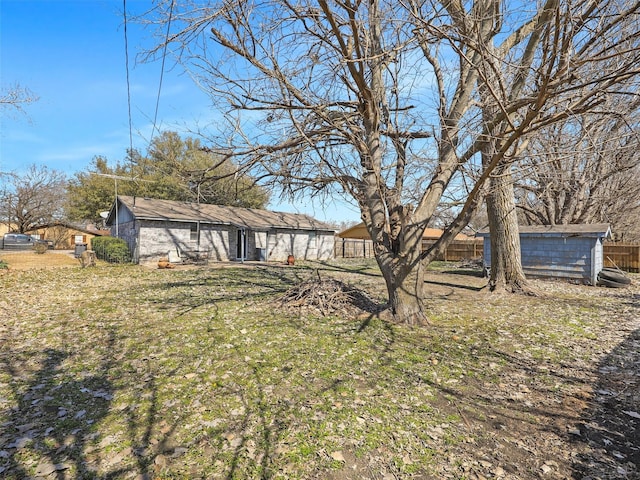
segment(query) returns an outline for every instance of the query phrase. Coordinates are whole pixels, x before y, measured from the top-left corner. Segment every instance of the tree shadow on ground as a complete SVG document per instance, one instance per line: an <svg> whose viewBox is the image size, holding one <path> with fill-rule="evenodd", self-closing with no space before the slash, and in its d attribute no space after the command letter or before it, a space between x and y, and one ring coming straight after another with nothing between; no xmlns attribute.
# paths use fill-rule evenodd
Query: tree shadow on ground
<svg viewBox="0 0 640 480"><path fill-rule="evenodd" d="M109 435L102 427L114 407L113 402L121 380L116 373L119 369L117 335L110 330L105 351L109 353L101 357L97 366L80 369L77 356L71 350L50 348L41 351L0 349L0 371L10 379L12 398L5 398L13 405L0 413L0 479L21 480L28 478L39 478L51 480L100 478L104 479L129 478L149 479L163 456L178 456L184 449L173 443L173 435L181 420L178 416L171 425L162 422L158 410L158 388L153 370L146 360L140 370L141 391L139 400L120 409L120 415L127 425L125 436ZM123 440L130 447L123 449L119 448Z"/></svg>
<svg viewBox="0 0 640 480"><path fill-rule="evenodd" d="M476 277L481 278L485 277L484 272L480 269L476 269L460 268L453 270L443 270L441 273L445 274L456 275Z"/></svg>
<svg viewBox="0 0 640 480"><path fill-rule="evenodd" d="M47 349L41 352L27 351L20 352L4 351L0 359L0 367L11 378L13 394L17 404L3 412L3 438L8 440L2 448L4 458L0 458L0 477L8 479L21 479L33 477L60 478L86 478L92 476L85 455L86 446L97 437L96 426L107 414L113 395L113 388L108 375L109 365L105 362L94 374L82 372L76 374L65 369L64 361L70 356L67 352L55 349ZM32 373L31 367L35 364L37 369Z"/></svg>
<svg viewBox="0 0 640 480"><path fill-rule="evenodd" d="M587 446L590 453L581 455L574 461L574 479L621 479L640 478L640 328L630 333L598 366L599 379L594 388L592 406L585 417L575 438L575 442ZM640 303L636 301L635 308L640 307Z"/></svg>
<svg viewBox="0 0 640 480"><path fill-rule="evenodd" d="M466 284L462 282L460 283L456 283L443 281L437 280L439 281L426 280L424 284L436 285L434 286L450 287L453 289L460 289L473 291L475 292L479 292L483 290L484 286L471 286Z"/></svg>
<svg viewBox="0 0 640 480"><path fill-rule="evenodd" d="M310 267L327 272L340 272L365 276L382 278L382 274L376 270L378 268L375 261L370 264L365 262L363 265L357 265L357 261L368 259L353 259L354 261L352 265L347 264L345 265L337 264L326 261L308 261L306 262Z"/></svg>
<svg viewBox="0 0 640 480"><path fill-rule="evenodd" d="M308 271L284 268L280 269L257 267L241 269L237 268L211 269L194 270L190 276L181 275L176 277L169 276L151 286L147 299L150 303L158 303L160 309L172 308L176 305L180 305L183 310L180 315L185 315L201 307L215 307L218 300L226 302L248 300L256 301L269 298L276 294L284 293L289 286L301 281L308 275ZM160 301L156 298L158 291L171 291L169 306L166 299ZM187 288L195 288L200 289L196 295Z"/></svg>

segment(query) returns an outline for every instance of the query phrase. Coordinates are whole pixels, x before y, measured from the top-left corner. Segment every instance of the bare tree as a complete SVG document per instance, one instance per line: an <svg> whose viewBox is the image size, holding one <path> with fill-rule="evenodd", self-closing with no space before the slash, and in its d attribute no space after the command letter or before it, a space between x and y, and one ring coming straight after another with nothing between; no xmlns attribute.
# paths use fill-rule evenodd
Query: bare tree
<svg viewBox="0 0 640 480"><path fill-rule="evenodd" d="M0 203L0 210L10 229L23 233L61 218L65 202L66 182L65 176L60 172L43 167L33 165L23 174L2 174L0 188L2 192Z"/></svg>
<svg viewBox="0 0 640 480"><path fill-rule="evenodd" d="M28 89L17 84L2 90L0 97L0 106L3 109L12 109L20 113L25 113L22 105L27 105L35 102L40 98Z"/></svg>
<svg viewBox="0 0 640 480"><path fill-rule="evenodd" d="M576 4L558 0L545 0L527 14L525 6L522 10L503 9L502 2L491 0L468 3L454 1L441 2L449 20L434 30L433 21L424 29L455 46L456 52L462 52L461 63L468 64L471 72L468 80L477 84L476 100L483 119L483 129L477 131L485 174L490 173L487 208L491 237L492 257L490 290L504 290L530 293L521 264L517 216L513 190L512 168L520 150L526 147L526 142L542 128L572 116L595 110L607 95L627 95L637 91L638 67L638 2L594 1Z"/></svg>
<svg viewBox="0 0 640 480"><path fill-rule="evenodd" d="M587 111L597 103L597 92L638 74L637 36L618 35L603 43L618 25L628 28L628 18L637 15L638 4L595 0L581 6L550 0L540 6L519 4L516 9L496 0L461 1L305 0L271 0L259 3L231 0L207 4L167 1L158 5L156 22L171 22L175 30L152 54L171 50L219 104L229 128L211 141L213 150L232 154L292 193L302 188L350 196L358 206L373 241L376 258L386 282L391 310L398 320L410 323L424 320L424 287L422 267L438 255L466 224L484 198L486 184L497 167L499 176L507 174L522 136L576 112ZM421 236L443 197L453 191L464 192L455 216L438 243L421 253ZM609 58L620 59L617 69L577 81L571 74L584 63L606 63ZM544 109L559 96L570 99L563 109ZM600 16L615 3L624 9L604 17Z"/></svg>
<svg viewBox="0 0 640 480"><path fill-rule="evenodd" d="M528 224L543 224L548 225L582 223L611 223L613 231L627 238L633 235L634 225L640 222L640 152L640 134L638 130L640 110L640 94L630 95L611 97L595 111L571 118L543 129L530 141L519 162L519 179L516 183L517 206L523 221Z"/></svg>

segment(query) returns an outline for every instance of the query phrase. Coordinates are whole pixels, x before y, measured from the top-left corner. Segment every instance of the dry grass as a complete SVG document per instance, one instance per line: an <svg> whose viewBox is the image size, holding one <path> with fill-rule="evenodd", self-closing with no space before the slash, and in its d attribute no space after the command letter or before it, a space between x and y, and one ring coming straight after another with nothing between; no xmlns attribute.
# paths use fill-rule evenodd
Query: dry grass
<svg viewBox="0 0 640 480"><path fill-rule="evenodd" d="M465 271L432 271L429 276L429 325L415 329L393 324L363 310L357 317L282 310L275 301L319 272L323 279L334 278L365 292L371 300L383 301L384 285L374 264L365 261L342 264L157 270L128 265L81 269L76 268L23 270L9 269L0 279L0 477L15 480L33 477L56 479L274 479L445 479L636 478L640 447L636 417L639 400L640 291L637 275L630 289L610 290L536 281L543 298L495 297L478 292L484 280Z"/></svg>
<svg viewBox="0 0 640 480"><path fill-rule="evenodd" d="M8 251L0 250L0 261L4 261L7 264L9 269L16 270L28 270L36 268L46 268L73 267L79 265L78 259L74 257L73 252L63 251L48 251L43 254L39 254L32 251Z"/></svg>

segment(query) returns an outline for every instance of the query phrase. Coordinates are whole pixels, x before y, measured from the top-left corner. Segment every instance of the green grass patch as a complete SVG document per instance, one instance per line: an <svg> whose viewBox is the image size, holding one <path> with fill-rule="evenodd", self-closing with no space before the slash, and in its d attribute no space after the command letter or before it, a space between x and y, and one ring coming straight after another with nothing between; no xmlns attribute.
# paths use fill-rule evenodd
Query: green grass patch
<svg viewBox="0 0 640 480"><path fill-rule="evenodd" d="M469 422L494 422L489 399L478 399L478 388L499 391L509 369L523 361L528 368L544 363L546 370L534 379L546 390L558 392L557 379L550 373L555 365L589 354L577 345L590 345L604 326L597 309L558 304L551 299L520 299L512 304L474 292L453 300L445 296L430 299L429 325L410 328L377 318L310 315L283 310L273 301L291 286L319 272L359 286L376 298L385 289L374 262L361 260L343 264L303 264L290 269L281 267L153 270L135 266L109 266L93 269L26 271L0 278L0 284L13 311L4 321L0 354L0 421L5 431L0 436L0 474L14 479L34 475L41 462L63 465L78 478L129 478L139 475L160 478L323 478L324 473L367 465L375 459L380 469L405 477L436 473L439 463L475 435ZM533 384L525 377L515 383Z"/></svg>

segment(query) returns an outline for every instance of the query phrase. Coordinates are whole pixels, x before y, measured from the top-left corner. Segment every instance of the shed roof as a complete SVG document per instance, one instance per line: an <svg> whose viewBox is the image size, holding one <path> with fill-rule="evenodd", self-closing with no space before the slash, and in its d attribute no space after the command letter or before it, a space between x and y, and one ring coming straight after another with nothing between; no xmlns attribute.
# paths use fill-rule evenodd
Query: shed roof
<svg viewBox="0 0 640 480"><path fill-rule="evenodd" d="M129 210L136 219L179 222L197 222L224 225L231 225L259 230L267 230L274 228L308 230L335 231L332 227L307 215L238 207L175 201L129 196L118 196L119 204ZM107 225L112 225L115 221L115 212L113 206L107 219Z"/></svg>
<svg viewBox="0 0 640 480"><path fill-rule="evenodd" d="M610 224L601 223L599 224L580 224L558 225L535 225L519 226L519 231L520 235L537 236L556 236L563 237L572 236L595 237L607 237L611 235ZM488 229L477 232L476 236L488 237L490 233Z"/></svg>

